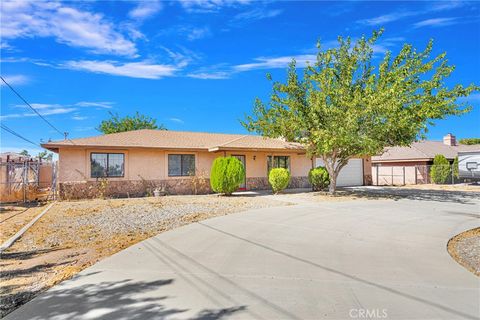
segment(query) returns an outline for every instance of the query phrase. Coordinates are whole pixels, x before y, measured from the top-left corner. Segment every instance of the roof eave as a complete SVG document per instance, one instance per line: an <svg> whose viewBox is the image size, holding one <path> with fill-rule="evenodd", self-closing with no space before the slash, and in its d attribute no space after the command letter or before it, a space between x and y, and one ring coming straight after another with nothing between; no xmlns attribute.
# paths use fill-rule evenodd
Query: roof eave
<svg viewBox="0 0 480 320"><path fill-rule="evenodd" d="M295 153L299 153L303 154L307 151L306 150L302 148L267 148L245 147L229 147L215 146L217 147L212 147L208 149L209 152L230 151L255 151L276 152Z"/></svg>

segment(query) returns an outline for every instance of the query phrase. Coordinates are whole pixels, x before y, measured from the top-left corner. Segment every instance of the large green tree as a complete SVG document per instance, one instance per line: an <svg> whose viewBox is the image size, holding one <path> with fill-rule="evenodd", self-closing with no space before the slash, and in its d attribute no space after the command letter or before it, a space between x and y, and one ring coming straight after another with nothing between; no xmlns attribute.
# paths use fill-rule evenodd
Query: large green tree
<svg viewBox="0 0 480 320"><path fill-rule="evenodd" d="M134 116L126 116L122 118L118 114L110 112L110 118L101 122L97 130L105 134L115 133L129 131L144 129L150 129L167 130L162 124L158 125L156 123L156 119L143 115L138 112L136 112Z"/></svg>
<svg viewBox="0 0 480 320"><path fill-rule="evenodd" d="M330 176L330 192L335 192L337 175L351 157L380 154L387 146L407 146L419 138L424 138L428 126L434 119L442 119L450 115L459 115L469 111L471 107L465 102L460 102L457 98L466 96L480 88L476 85L447 87L445 80L454 71L454 66L449 65L444 52L431 59L433 41L429 41L424 51L418 51L409 44L405 44L396 57L389 51L377 64L373 54L374 47L383 30L374 33L370 38L364 37L353 43L350 38L338 37L338 47L323 51L319 42L318 47L317 60L303 70L303 78L298 75L295 60L290 64L285 82L274 81L270 100L266 104L256 98L253 114L241 123L249 130L270 137L279 137L304 144L309 155L322 158Z"/></svg>
<svg viewBox="0 0 480 320"><path fill-rule="evenodd" d="M460 139L459 142L461 144L467 145L471 145L480 144L480 138L462 138L464 139Z"/></svg>

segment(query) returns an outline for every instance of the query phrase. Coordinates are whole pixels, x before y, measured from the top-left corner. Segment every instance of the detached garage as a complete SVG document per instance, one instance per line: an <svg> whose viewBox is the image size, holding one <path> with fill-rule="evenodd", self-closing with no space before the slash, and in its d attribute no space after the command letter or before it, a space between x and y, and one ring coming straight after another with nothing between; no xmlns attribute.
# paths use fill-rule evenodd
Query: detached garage
<svg viewBox="0 0 480 320"><path fill-rule="evenodd" d="M370 159L362 158L353 158L349 160L347 165L342 168L337 178L337 187L370 185L372 180L371 179L371 164ZM318 166L324 166L324 161L320 158L316 158L315 165Z"/></svg>

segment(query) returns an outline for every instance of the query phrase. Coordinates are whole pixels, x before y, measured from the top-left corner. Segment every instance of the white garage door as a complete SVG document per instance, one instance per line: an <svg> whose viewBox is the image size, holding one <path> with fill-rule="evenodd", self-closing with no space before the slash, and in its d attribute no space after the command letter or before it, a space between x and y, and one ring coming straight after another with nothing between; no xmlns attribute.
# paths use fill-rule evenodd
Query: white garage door
<svg viewBox="0 0 480 320"><path fill-rule="evenodd" d="M337 178L337 186L358 186L363 185L363 163L362 159L350 159L347 165L342 168ZM318 158L316 160L316 166L324 166L322 159Z"/></svg>

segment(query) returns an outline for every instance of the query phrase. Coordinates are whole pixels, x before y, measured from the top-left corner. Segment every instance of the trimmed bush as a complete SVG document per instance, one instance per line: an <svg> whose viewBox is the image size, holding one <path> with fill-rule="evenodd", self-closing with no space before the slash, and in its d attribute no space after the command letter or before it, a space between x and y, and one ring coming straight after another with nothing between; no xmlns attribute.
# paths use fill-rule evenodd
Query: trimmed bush
<svg viewBox="0 0 480 320"><path fill-rule="evenodd" d="M277 193L285 189L288 185L290 181L290 173L287 169L283 168L275 168L270 170L268 179L274 193Z"/></svg>
<svg viewBox="0 0 480 320"><path fill-rule="evenodd" d="M451 166L449 162L445 157L445 156L439 154L435 156L430 172L430 176L433 183L438 184L444 184L447 182L451 175Z"/></svg>
<svg viewBox="0 0 480 320"><path fill-rule="evenodd" d="M457 155L454 159L453 166L452 164L453 168L453 175L455 179L458 179L459 177L459 166L458 157Z"/></svg>
<svg viewBox="0 0 480 320"><path fill-rule="evenodd" d="M324 189L328 187L330 183L329 174L325 167L320 166L315 168L314 168L309 171L308 178L313 190L315 191L319 191Z"/></svg>
<svg viewBox="0 0 480 320"><path fill-rule="evenodd" d="M218 193L222 193L226 195L230 195L237 190L244 180L245 176L245 172L243 164L240 160L234 157L220 157L215 159L212 165L210 177L210 184L213 191Z"/></svg>

